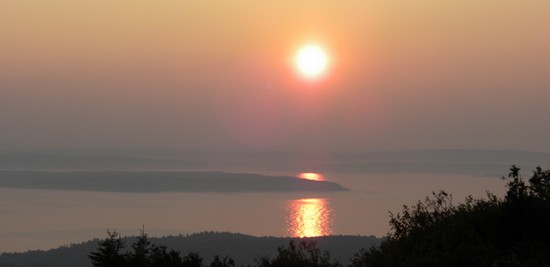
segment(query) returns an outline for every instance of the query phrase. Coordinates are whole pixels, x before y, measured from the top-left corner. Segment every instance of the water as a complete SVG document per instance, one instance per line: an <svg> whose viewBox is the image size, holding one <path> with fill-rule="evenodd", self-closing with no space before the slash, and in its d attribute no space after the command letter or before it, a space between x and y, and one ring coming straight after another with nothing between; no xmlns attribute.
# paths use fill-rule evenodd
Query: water
<svg viewBox="0 0 550 267"><path fill-rule="evenodd" d="M289 201L288 206L287 235L295 237L307 237L326 236L332 234L332 226L334 218L329 200L320 198L309 198L307 199L300 199Z"/></svg>
<svg viewBox="0 0 550 267"><path fill-rule="evenodd" d="M107 229L115 229L125 235L137 235L142 224L150 235L155 236L206 231L223 231L238 232L259 236L311 236L335 234L385 235L389 229L389 211L399 212L404 204L413 204L436 191L443 189L452 194L458 203L468 195L483 197L486 189L502 197L505 190L503 181L497 178L441 174L359 174L325 173L324 179L339 183L352 190L345 192L323 193L174 193L120 193L9 189L0 189L0 240L0 252L23 251L31 249L47 249L66 244L84 241L97 237L105 238Z"/></svg>

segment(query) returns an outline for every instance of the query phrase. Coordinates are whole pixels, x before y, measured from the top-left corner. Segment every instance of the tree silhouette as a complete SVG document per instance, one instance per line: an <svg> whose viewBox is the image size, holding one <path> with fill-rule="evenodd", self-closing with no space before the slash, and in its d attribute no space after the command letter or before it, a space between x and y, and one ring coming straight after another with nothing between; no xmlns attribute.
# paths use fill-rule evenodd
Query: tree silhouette
<svg viewBox="0 0 550 267"><path fill-rule="evenodd" d="M151 261L150 257L152 252L152 246L149 238L145 231L144 227L143 225L141 230L140 228L140 234L138 237L136 242L132 244L133 251L129 252L127 256L127 261L129 266L136 267L144 267L151 266Z"/></svg>
<svg viewBox="0 0 550 267"><path fill-rule="evenodd" d="M201 267L203 266L202 261L203 263L203 258L199 256L199 254L195 252L190 252L189 254L182 258L184 259L182 261L183 265L181 266L190 267Z"/></svg>
<svg viewBox="0 0 550 267"><path fill-rule="evenodd" d="M520 266L550 266L550 200L550 171L537 168L527 184L520 174L520 169L513 164L507 177L504 177L508 190L503 200L489 193L487 199L476 199L469 197L462 203L455 205L450 195L442 191L411 207L405 206L399 214L390 216L390 232L387 239L380 246L362 250L353 257L351 266Z"/></svg>
<svg viewBox="0 0 550 267"><path fill-rule="evenodd" d="M108 237L104 240L99 242L98 250L89 254L89 258L91 259L93 266L102 267L122 267L126 266L135 267L178 267L189 266L193 267L198 266L202 267L202 259L195 253L191 253L183 260L179 252L173 250L169 250L164 246L157 246L151 243L150 239L143 226L136 241L131 246L132 250L124 254L121 253L124 248L124 243L119 233L107 231Z"/></svg>
<svg viewBox="0 0 550 267"><path fill-rule="evenodd" d="M508 190L506 195L506 199L511 202L519 201L527 197L528 191L528 187L523 179L520 174L520 168L514 165L513 164L508 175L508 178L502 177L503 180L508 180L507 184Z"/></svg>
<svg viewBox="0 0 550 267"><path fill-rule="evenodd" d="M210 265L210 267L233 267L235 266L235 262L234 261L231 257L227 256L222 259L221 259L219 255L216 255Z"/></svg>
<svg viewBox="0 0 550 267"><path fill-rule="evenodd" d="M121 238L120 234L115 230L112 232L107 229L108 238L102 241L100 241L96 252L91 252L88 257L91 259L93 266L100 267L119 267L125 265L125 259L121 252L125 245Z"/></svg>
<svg viewBox="0 0 550 267"><path fill-rule="evenodd" d="M543 171L539 165L533 173L533 176L529 179L530 187L530 195L538 199L547 201L550 200L550 170Z"/></svg>
<svg viewBox="0 0 550 267"><path fill-rule="evenodd" d="M165 246L155 246L155 244L151 250L150 256L151 266L158 267L179 267L184 266L182 260L180 253L174 250L167 251L169 249Z"/></svg>
<svg viewBox="0 0 550 267"><path fill-rule="evenodd" d="M273 259L266 257L257 258L258 267L298 267L302 266L307 267L337 267L341 265L335 261L331 263L329 254L327 251L321 252L314 241L301 240L297 245L293 240L291 240L288 247L279 247L277 257Z"/></svg>

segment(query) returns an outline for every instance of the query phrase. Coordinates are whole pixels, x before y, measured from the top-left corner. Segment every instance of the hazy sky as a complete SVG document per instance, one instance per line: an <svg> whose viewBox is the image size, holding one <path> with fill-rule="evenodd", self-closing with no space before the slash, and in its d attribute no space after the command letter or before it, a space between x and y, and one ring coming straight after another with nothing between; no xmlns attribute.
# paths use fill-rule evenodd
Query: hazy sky
<svg viewBox="0 0 550 267"><path fill-rule="evenodd" d="M201 1L25 0L1 0L0 8L0 148L67 147L167 147L209 149L386 150L448 148L509 148L550 152L550 30L550 2L540 0L504 1L500 0L466 1ZM298 78L291 61L296 50L306 42L317 42L327 49L332 63L327 76L317 84L309 84Z"/></svg>

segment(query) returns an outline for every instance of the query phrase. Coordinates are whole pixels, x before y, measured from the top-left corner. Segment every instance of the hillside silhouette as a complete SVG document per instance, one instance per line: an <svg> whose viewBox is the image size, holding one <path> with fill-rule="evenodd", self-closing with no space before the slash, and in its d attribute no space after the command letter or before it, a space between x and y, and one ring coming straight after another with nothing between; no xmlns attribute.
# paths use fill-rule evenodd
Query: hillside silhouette
<svg viewBox="0 0 550 267"><path fill-rule="evenodd" d="M205 232L189 235L185 235L150 238L151 243L169 248L179 252L184 256L191 252L196 252L209 263L216 255L223 257L228 255L237 262L237 266L252 264L257 257L274 257L277 253L277 247L288 245L293 238L287 237L257 237L243 234L222 232ZM32 251L21 253L6 253L0 254L0 266L40 266L47 267L92 266L91 262L87 255L96 250L101 239L96 239L81 243L64 246L46 251ZM330 251L332 259L347 263L356 251L364 247L368 247L379 244L383 239L372 236L327 236L304 239L316 242L320 249ZM126 245L126 250L130 249L130 245L136 241L138 237L126 237L122 239Z"/></svg>

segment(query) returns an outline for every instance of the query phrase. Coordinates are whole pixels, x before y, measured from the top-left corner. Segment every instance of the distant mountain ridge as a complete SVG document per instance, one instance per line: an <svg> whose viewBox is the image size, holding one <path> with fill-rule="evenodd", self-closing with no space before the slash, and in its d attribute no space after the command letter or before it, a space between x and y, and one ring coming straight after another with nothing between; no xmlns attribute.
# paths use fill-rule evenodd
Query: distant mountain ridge
<svg viewBox="0 0 550 267"><path fill-rule="evenodd" d="M317 181L288 176L271 176L247 173L205 172L171 172L149 171L145 172L127 171L0 171L0 187L9 188L68 190L118 192L139 192L143 193L160 192L286 192L305 191L309 192L344 191L349 190L336 183L325 181Z"/></svg>
<svg viewBox="0 0 550 267"><path fill-rule="evenodd" d="M264 256L275 257L278 246L287 246L290 241L296 238L284 237L256 237L248 235L233 233L205 232L186 236L151 237L152 244L165 246L180 252L184 255L190 252L197 252L206 262L210 262L215 255L225 256L229 255L235 260L238 266L252 264L256 258ZM87 256L90 252L95 251L99 240L95 239L78 244L73 244L46 251L32 251L21 253L6 253L0 254L0 267L6 266L47 267L92 266ZM332 258L346 264L352 256L362 248L369 248L375 245L379 245L383 238L377 238L373 236L325 236L306 239L315 241L320 249L329 251ZM127 248L135 241L134 237L123 238Z"/></svg>
<svg viewBox="0 0 550 267"><path fill-rule="evenodd" d="M502 171L507 169L514 164L524 169L533 169L538 166L550 168L550 153L515 150L448 149L441 149L439 150L405 151L389 152L379 152L359 154L349 154L343 155L339 158L347 158L348 161L335 164L338 171L377 173L445 173L484 176L498 176L502 175Z"/></svg>
<svg viewBox="0 0 550 267"><path fill-rule="evenodd" d="M532 169L539 165L544 168L550 168L550 153L515 150L461 149L447 149L400 151L376 152L372 151L362 152L329 152L321 159L296 160L296 152L284 151L214 151L160 150L100 150L73 149L53 150L0 151L0 170L71 170L75 171L86 170L123 170L127 171L176 170L180 171L199 170L209 171L216 170L230 171L243 170L258 173L344 172L377 173L415 172L464 174L482 176L498 176L511 165L515 164L525 169Z"/></svg>

